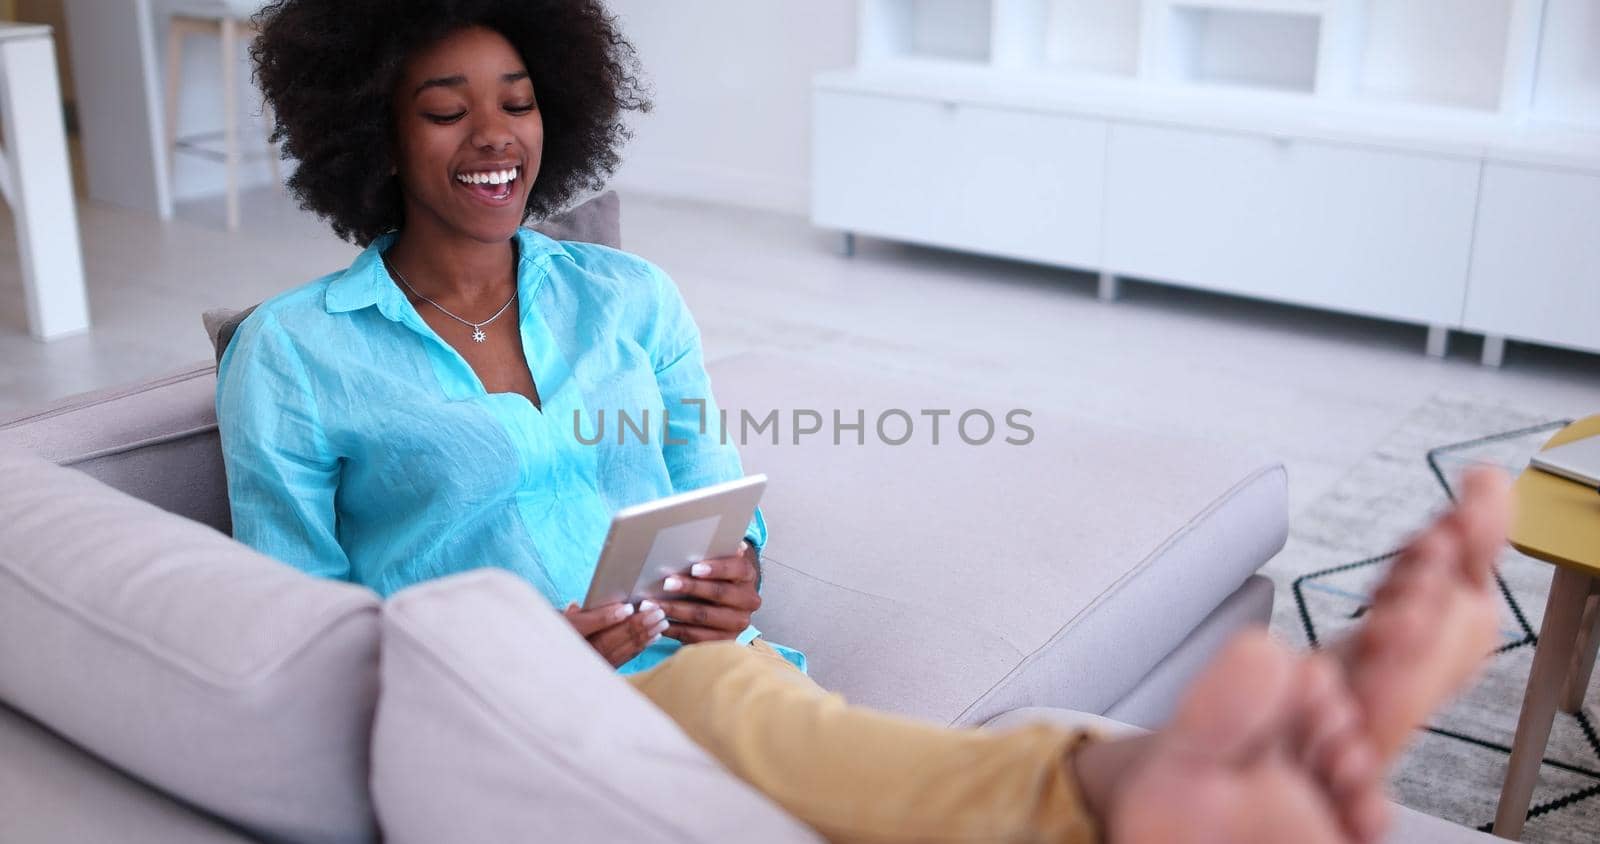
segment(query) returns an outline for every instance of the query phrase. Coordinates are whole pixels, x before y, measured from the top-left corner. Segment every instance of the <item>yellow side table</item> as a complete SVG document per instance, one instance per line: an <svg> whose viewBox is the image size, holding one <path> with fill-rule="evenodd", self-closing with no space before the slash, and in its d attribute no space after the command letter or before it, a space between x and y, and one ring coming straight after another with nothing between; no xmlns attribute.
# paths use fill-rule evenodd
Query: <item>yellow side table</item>
<svg viewBox="0 0 1600 844"><path fill-rule="evenodd" d="M1600 525L1600 490L1530 468L1522 473L1513 486L1517 513L1509 536L1512 546L1524 554L1556 565L1493 829L1496 836L1512 839L1520 838L1557 707L1574 714L1581 708L1600 644ZM1577 421L1554 435L1545 445L1545 449L1600 433L1600 414Z"/></svg>

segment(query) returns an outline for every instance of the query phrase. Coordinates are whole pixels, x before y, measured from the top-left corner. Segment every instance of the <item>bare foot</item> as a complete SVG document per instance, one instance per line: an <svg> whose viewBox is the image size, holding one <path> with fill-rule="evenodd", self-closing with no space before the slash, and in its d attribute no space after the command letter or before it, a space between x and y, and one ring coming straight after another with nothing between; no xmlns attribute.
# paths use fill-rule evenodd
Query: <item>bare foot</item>
<svg viewBox="0 0 1600 844"><path fill-rule="evenodd" d="M1493 569L1509 527L1511 503L1508 479L1496 470L1474 470L1465 476L1460 504L1411 541L1379 587L1359 631L1330 650L1344 663L1349 684L1368 723L1368 728L1381 759L1388 765L1403 749L1418 726L1472 679L1497 642L1498 597Z"/></svg>
<svg viewBox="0 0 1600 844"><path fill-rule="evenodd" d="M1338 672L1316 657L1296 657L1261 633L1248 633L1236 639L1192 688L1173 722L1154 738L1149 754L1121 785L1107 816L1107 840L1121 844L1222 844L1293 841L1310 843L1375 840L1385 825L1387 806L1375 777L1362 778L1366 785L1335 800L1329 787L1301 755L1306 723L1316 721L1319 709L1307 693L1311 688L1354 705L1338 680Z"/></svg>
<svg viewBox="0 0 1600 844"><path fill-rule="evenodd" d="M1495 643L1497 624L1493 568L1510 522L1509 484L1501 473L1481 469L1466 476L1461 503L1415 539L1385 577L1358 632L1327 654L1295 657L1260 633L1246 634L1234 642L1192 688L1171 726L1140 741L1138 756L1117 758L1115 750L1098 751L1119 764L1096 766L1091 744L1077 761L1087 798L1107 825L1108 840L1133 844L1164 842L1374 841L1388 822L1381 778L1420 724L1472 678ZM1117 772L1109 782L1090 770L1097 766Z"/></svg>

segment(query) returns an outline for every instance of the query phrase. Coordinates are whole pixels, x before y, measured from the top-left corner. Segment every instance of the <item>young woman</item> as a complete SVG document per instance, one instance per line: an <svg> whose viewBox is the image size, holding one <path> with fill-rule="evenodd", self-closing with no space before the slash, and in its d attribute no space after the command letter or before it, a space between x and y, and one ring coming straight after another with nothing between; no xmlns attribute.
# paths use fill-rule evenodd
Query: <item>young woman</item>
<svg viewBox="0 0 1600 844"><path fill-rule="evenodd" d="M1506 518L1503 482L1476 476L1461 508L1424 533L1381 591L1361 633L1338 656L1292 657L1261 637L1244 637L1207 672L1170 728L1146 738L1111 742L1043 726L1006 733L941 729L843 705L798 671L799 654L764 641L752 626L766 524L757 511L740 555L709 561L675 584L679 600L578 610L612 512L623 506L741 476L738 454L686 413L648 442L583 444L573 423L602 409L637 411L701 399L716 418L696 327L672 281L644 259L604 247L554 241L521 226L560 209L610 174L625 136L620 113L647 107L632 50L597 0L280 0L265 8L253 57L285 151L298 162L289 190L342 236L366 248L351 266L268 300L241 327L219 368L218 408L236 538L311 574L362 583L384 595L431 578L482 566L501 566L529 579L596 651L728 768L836 841L1267 840L1371 840L1383 826L1382 773L1412 727L1465 680L1494 637L1494 598L1488 577Z"/></svg>

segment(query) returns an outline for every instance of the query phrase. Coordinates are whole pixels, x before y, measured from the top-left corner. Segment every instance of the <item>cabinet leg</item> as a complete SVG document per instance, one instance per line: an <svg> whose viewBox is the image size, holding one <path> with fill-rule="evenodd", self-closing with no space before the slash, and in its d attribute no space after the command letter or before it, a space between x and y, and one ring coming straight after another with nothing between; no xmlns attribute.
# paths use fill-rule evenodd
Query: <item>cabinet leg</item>
<svg viewBox="0 0 1600 844"><path fill-rule="evenodd" d="M854 257L856 250L856 237L854 233L849 231L845 231L840 233L838 244L838 250L840 255L847 258Z"/></svg>
<svg viewBox="0 0 1600 844"><path fill-rule="evenodd" d="M1116 301L1120 296L1120 280L1115 274L1107 272L1099 273L1097 292L1097 298L1102 301Z"/></svg>
<svg viewBox="0 0 1600 844"><path fill-rule="evenodd" d="M1493 335L1485 335L1481 361L1483 366L1499 368L1503 363L1506 339L1502 336Z"/></svg>
<svg viewBox="0 0 1600 844"><path fill-rule="evenodd" d="M1573 659L1580 626L1593 578L1568 568L1557 567L1551 588L1518 723L1493 828L1495 836L1516 840L1520 838L1563 686Z"/></svg>
<svg viewBox="0 0 1600 844"><path fill-rule="evenodd" d="M1561 710L1570 714L1578 714L1582 709L1586 693L1600 647L1600 595L1592 587L1580 627L1580 638L1562 695Z"/></svg>
<svg viewBox="0 0 1600 844"><path fill-rule="evenodd" d="M1449 329L1442 325L1429 325L1426 343L1426 354L1431 357L1442 358L1446 356L1448 350L1449 336Z"/></svg>

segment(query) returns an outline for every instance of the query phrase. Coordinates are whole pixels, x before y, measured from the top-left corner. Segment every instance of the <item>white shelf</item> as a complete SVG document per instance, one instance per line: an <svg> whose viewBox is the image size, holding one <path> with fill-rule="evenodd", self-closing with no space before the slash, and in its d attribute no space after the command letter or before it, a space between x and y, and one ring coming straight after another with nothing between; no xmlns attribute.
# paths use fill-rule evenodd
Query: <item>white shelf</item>
<svg viewBox="0 0 1600 844"><path fill-rule="evenodd" d="M1549 0L1543 6L1543 14L1535 33L1537 47L1532 48L1537 60L1536 80L1528 84L1527 114L1535 118L1559 123L1600 128L1600 3L1593 0Z"/></svg>
<svg viewBox="0 0 1600 844"><path fill-rule="evenodd" d="M1327 94L1348 92L1359 53L1359 25L1362 0L1142 0L1141 76L1154 81L1228 85L1274 91Z"/></svg>
<svg viewBox="0 0 1600 844"><path fill-rule="evenodd" d="M1087 117L1096 117L1158 125L1197 126L1222 131L1397 149L1423 154L1600 171L1600 133L1540 121L1508 122L1494 115L1449 108L1349 99L1323 99L1288 93L1154 84L1135 79L1058 75L1027 71L1000 71L925 62L903 62L827 73L814 77L817 90L863 93Z"/></svg>
<svg viewBox="0 0 1600 844"><path fill-rule="evenodd" d="M1366 12L1363 54L1356 93L1376 99L1456 106L1490 112L1499 110L1507 69L1508 47L1514 6L1513 0L1372 0Z"/></svg>
<svg viewBox="0 0 1600 844"><path fill-rule="evenodd" d="M1318 47L1321 25L1320 16L1295 12L1249 10L1174 2L1169 12L1170 17L1159 24L1168 29L1164 56L1157 56L1150 70L1164 80L1313 93L1317 88Z"/></svg>
<svg viewBox="0 0 1600 844"><path fill-rule="evenodd" d="M1600 125L1600 3L1595 0L862 0L859 66L919 62L1068 76L1139 78L1153 83L1257 89L1264 93L1295 92L1309 96L1449 107L1474 112L1579 125Z"/></svg>
<svg viewBox="0 0 1600 844"><path fill-rule="evenodd" d="M1247 12L1297 14L1302 15L1322 15L1348 4L1348 0L1158 0L1163 4L1175 7L1202 9L1229 10Z"/></svg>
<svg viewBox="0 0 1600 844"><path fill-rule="evenodd" d="M1141 12L1138 4L1124 0L1053 0L1048 5L1045 24L1044 66L1054 72L1133 77L1139 70Z"/></svg>
<svg viewBox="0 0 1600 844"><path fill-rule="evenodd" d="M904 59L920 59L988 65L991 57L991 23L993 15L991 0L863 0L861 7L861 37L858 53L861 64Z"/></svg>
<svg viewBox="0 0 1600 844"><path fill-rule="evenodd" d="M1600 1L1593 0L864 0L861 68L819 78L819 85L1061 113L1107 115L1156 123L1171 122L1351 143L1395 146L1420 152L1552 166L1600 169Z"/></svg>

